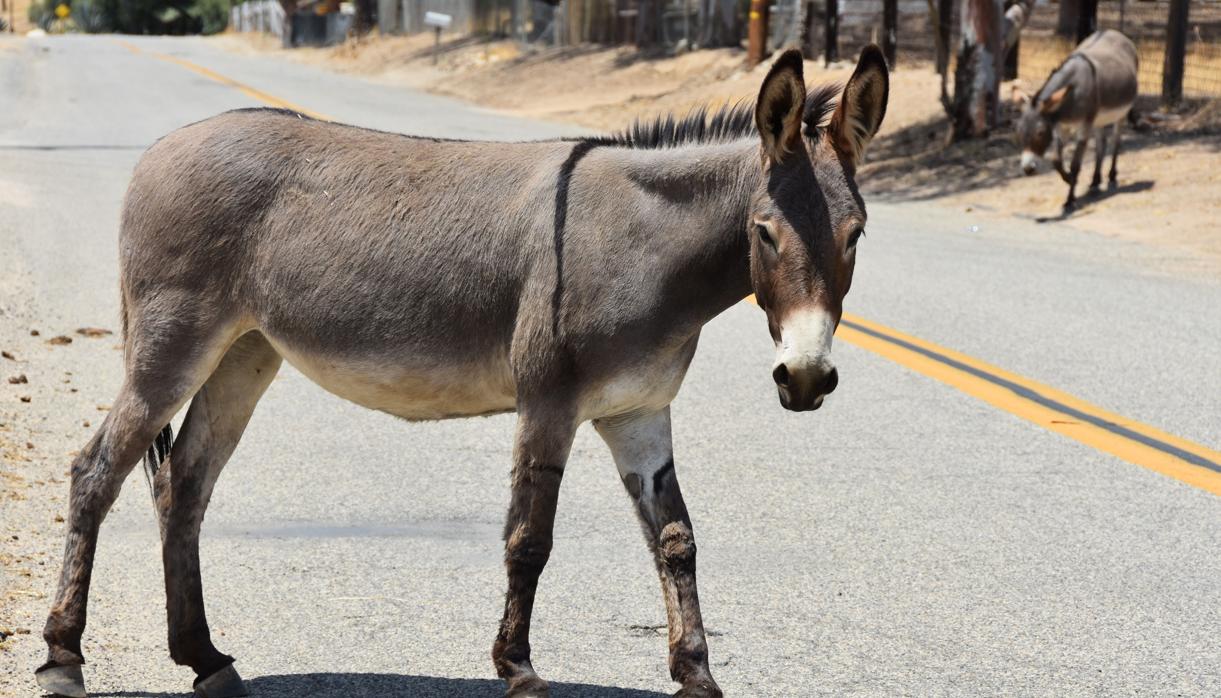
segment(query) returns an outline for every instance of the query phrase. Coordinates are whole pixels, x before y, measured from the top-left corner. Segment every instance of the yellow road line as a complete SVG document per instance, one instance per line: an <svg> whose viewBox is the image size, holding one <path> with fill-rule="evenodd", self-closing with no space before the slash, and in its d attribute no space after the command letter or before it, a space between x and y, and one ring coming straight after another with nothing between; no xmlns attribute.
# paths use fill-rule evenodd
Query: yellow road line
<svg viewBox="0 0 1221 698"><path fill-rule="evenodd" d="M1221 496L1221 453L1105 410L1073 396L970 357L851 315L844 315L837 337L946 384L1042 427L1133 463Z"/></svg>
<svg viewBox="0 0 1221 698"><path fill-rule="evenodd" d="M1127 461L1221 496L1221 453L1144 424L1110 412L1076 397L962 354L853 315L844 314L836 338L872 352L1042 427Z"/></svg>
<svg viewBox="0 0 1221 698"><path fill-rule="evenodd" d="M129 42L119 40L117 43L135 54L145 54L160 60L178 65L214 81L236 89L252 99L270 106L289 110L316 119L326 121L333 121L329 117L275 96L216 72L210 69L172 55L149 51L145 52Z"/></svg>

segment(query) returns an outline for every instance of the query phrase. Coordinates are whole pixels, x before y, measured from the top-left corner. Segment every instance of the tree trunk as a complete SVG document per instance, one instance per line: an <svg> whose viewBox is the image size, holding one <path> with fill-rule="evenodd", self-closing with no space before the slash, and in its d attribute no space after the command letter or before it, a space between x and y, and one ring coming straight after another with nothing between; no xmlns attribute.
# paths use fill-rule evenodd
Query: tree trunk
<svg viewBox="0 0 1221 698"><path fill-rule="evenodd" d="M1007 11L1003 9L1003 0L963 0L961 24L961 39L955 76L954 98L949 110L953 128L952 133L954 140L984 136L997 125L999 118L999 90L1006 52L1017 40L1033 9L1034 0L1016 0Z"/></svg>

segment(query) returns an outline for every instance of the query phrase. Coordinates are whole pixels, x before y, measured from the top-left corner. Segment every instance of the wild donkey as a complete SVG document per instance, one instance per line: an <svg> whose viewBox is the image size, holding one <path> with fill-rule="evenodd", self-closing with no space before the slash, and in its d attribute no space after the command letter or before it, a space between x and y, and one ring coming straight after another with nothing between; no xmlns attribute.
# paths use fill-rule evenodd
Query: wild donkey
<svg viewBox="0 0 1221 698"><path fill-rule="evenodd" d="M1087 37L1051 75L1033 98L1023 96L1025 108L1018 125L1018 138L1023 148L1021 167L1026 176L1035 174L1038 162L1050 144L1054 147L1053 166L1070 187L1064 206L1067 211L1075 206L1075 187L1086 147L1095 129L1113 125L1113 152L1109 178L1110 187L1116 186L1121 121L1129 114L1137 95L1138 56L1134 44L1124 34L1111 30L1104 30ZM1076 142L1070 170L1065 171L1062 162L1062 147L1060 131L1061 126L1076 128ZM1096 166L1089 193L1095 193L1100 189L1102 163L1106 154L1106 130L1099 130L1096 141Z"/></svg>
<svg viewBox="0 0 1221 698"><path fill-rule="evenodd" d="M817 409L839 380L829 355L866 217L853 175L886 110L889 77L879 49L868 47L835 106L835 88L806 92L800 52L783 53L765 77L756 105L647 123L617 137L529 143L478 143L413 138L316 121L275 110L238 110L183 128L153 146L137 166L125 201L120 239L126 380L104 423L73 464L69 526L59 588L44 630L50 657L36 675L47 691L83 697L81 636L99 526L137 460L154 444L149 460L163 544L171 657L196 671L196 695L215 698L246 694L231 658L214 648L205 617L198 554L199 529L213 486L283 357L330 392L413 421L518 411L511 498L504 534L509 593L491 657L512 696L546 695L548 685L531 668L529 631L536 584L550 553L558 488L576 427L590 419L607 444L641 520L660 576L669 625L669 668L682 696L716 696L697 596L693 531L672 464L670 409L704 324L754 291L778 350L773 373L782 406L793 411ZM188 399L191 405L176 441L165 426Z"/></svg>

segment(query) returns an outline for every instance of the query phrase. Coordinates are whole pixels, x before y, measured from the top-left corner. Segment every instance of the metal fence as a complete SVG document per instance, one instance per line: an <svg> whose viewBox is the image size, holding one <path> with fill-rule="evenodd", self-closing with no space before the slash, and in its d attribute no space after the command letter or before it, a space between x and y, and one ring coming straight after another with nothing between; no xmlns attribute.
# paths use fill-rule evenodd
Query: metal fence
<svg viewBox="0 0 1221 698"><path fill-rule="evenodd" d="M268 33L283 39L286 35L287 27L285 11L277 0L252 0L230 8L229 26L232 30L240 32L249 32Z"/></svg>
<svg viewBox="0 0 1221 698"><path fill-rule="evenodd" d="M271 35L279 39L284 46L327 45L338 43L346 38L352 25L353 17L350 13L336 12L321 14L316 11L319 6L308 6L288 15L277 0L250 0L230 9L229 28L234 31L262 33Z"/></svg>

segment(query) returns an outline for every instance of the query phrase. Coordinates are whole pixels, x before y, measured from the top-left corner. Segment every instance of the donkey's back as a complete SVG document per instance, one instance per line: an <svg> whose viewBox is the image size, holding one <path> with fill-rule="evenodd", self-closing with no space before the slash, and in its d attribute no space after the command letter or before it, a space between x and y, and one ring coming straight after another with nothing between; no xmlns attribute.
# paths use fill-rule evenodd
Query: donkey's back
<svg viewBox="0 0 1221 698"><path fill-rule="evenodd" d="M1136 99L1138 88L1138 54L1134 43L1122 33L1112 30L1102 30L1090 36L1075 51L1087 58L1090 64L1099 116L1095 121L1096 126L1106 125L1119 120L1127 113Z"/></svg>

